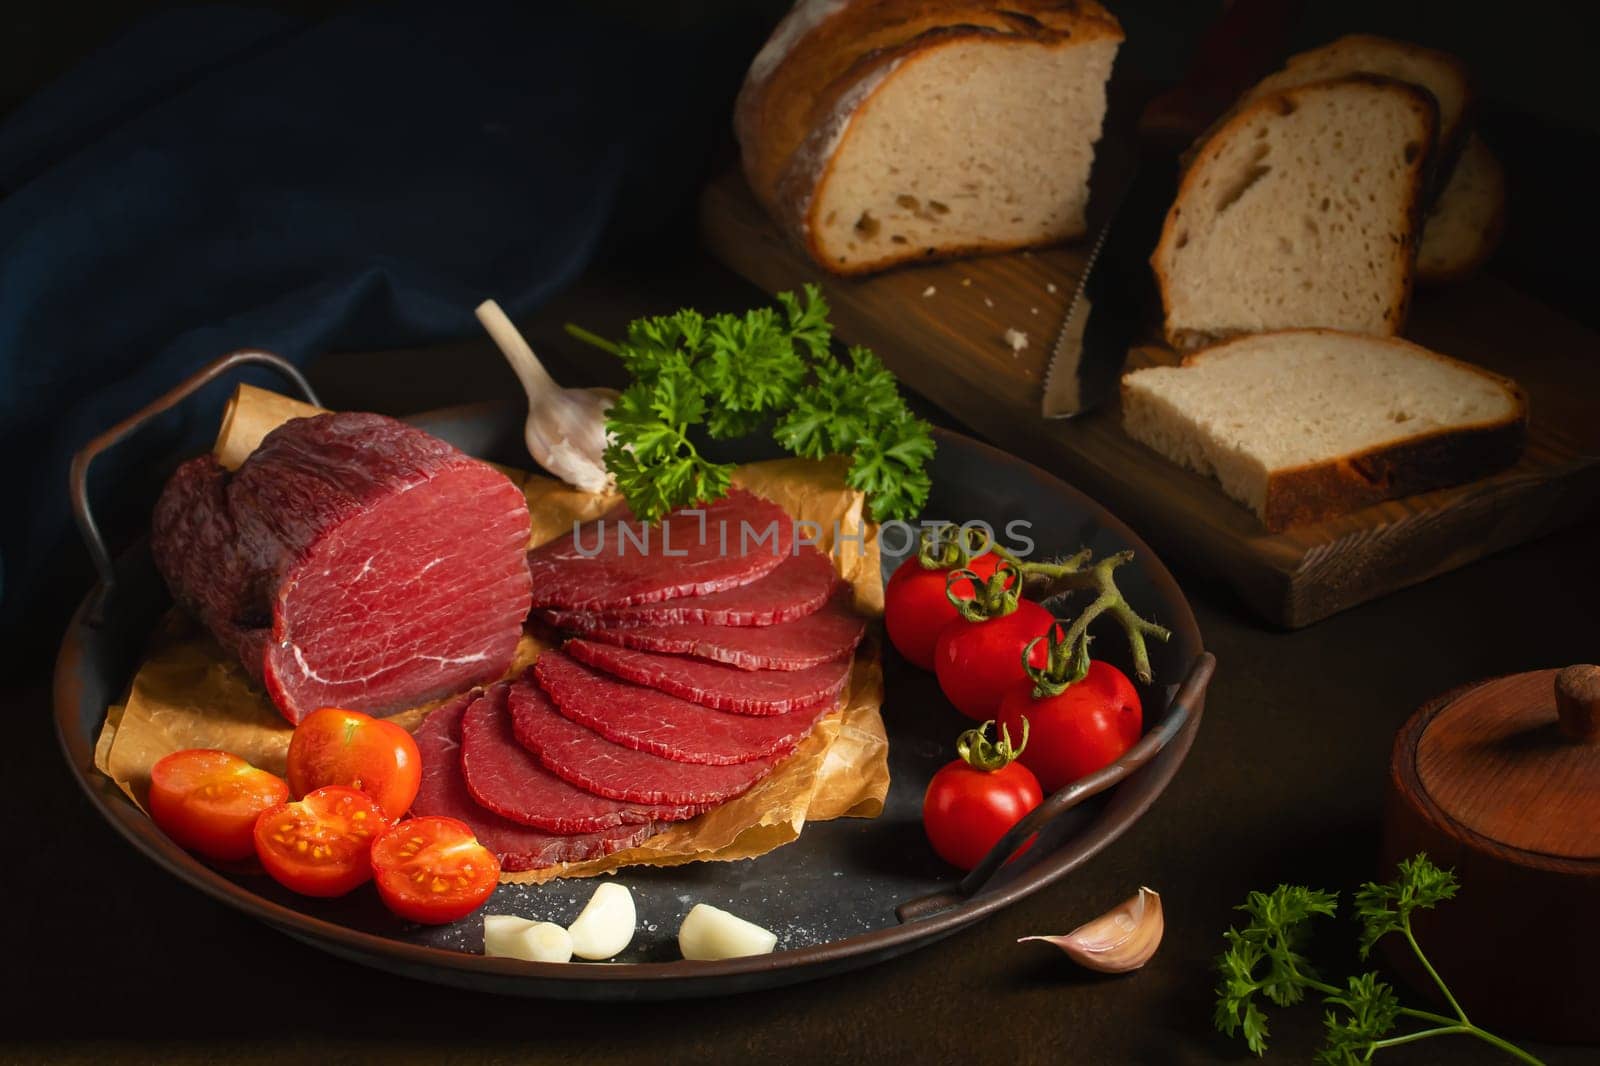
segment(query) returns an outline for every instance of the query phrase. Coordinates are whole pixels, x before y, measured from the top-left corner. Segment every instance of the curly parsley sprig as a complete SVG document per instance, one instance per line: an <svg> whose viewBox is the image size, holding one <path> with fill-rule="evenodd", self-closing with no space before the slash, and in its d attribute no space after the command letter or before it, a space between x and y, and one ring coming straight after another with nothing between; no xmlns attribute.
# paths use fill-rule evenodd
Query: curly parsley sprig
<svg viewBox="0 0 1600 1066"><path fill-rule="evenodd" d="M789 452L814 459L837 453L851 458L846 483L866 493L873 519L913 519L925 502L931 485L925 469L935 450L929 425L909 412L890 371L866 348L850 348L847 362L833 357L827 304L816 286L806 285L801 298L792 293L777 294L778 306L706 317L691 309L633 321L618 345L569 324L569 334L616 354L634 379L608 413L605 463L635 514L652 521L673 509L725 495L733 465L710 462L692 440L697 430L716 440L746 438L771 424L774 439Z"/></svg>
<svg viewBox="0 0 1600 1066"><path fill-rule="evenodd" d="M1364 960L1378 940L1391 933L1401 933L1449 1004L1456 1017L1401 1006L1395 993L1374 971L1349 978L1343 988L1323 981L1302 952L1312 918L1335 916L1338 894L1283 884L1270 893L1253 892L1239 908L1250 920L1241 928L1229 928L1224 935L1229 948L1217 960L1215 1027L1230 1036L1241 1031L1249 1048L1259 1056L1266 1051L1269 1032L1265 1013L1255 1002L1258 993L1277 1006L1293 1005L1313 991L1323 996L1325 1041L1316 1059L1327 1066L1358 1066L1385 1048L1442 1035L1471 1035L1492 1045L1521 1061L1538 1066L1540 1059L1472 1023L1417 944L1411 928L1411 915L1419 908L1430 909L1454 896L1458 886L1453 871L1438 868L1423 853L1400 863L1396 879L1386 884L1366 883L1354 897L1360 925L1359 952ZM1428 1023L1429 1027L1393 1034L1402 1017Z"/></svg>

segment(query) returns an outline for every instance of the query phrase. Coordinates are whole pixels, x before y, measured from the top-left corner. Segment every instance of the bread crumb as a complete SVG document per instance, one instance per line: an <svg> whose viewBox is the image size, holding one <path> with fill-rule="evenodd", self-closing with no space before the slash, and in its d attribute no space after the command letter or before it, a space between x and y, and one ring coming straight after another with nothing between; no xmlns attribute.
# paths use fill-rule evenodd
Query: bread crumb
<svg viewBox="0 0 1600 1066"><path fill-rule="evenodd" d="M1012 348L1014 355L1027 347L1029 342L1027 333L1009 327L1004 334L1004 338L1008 345Z"/></svg>
<svg viewBox="0 0 1600 1066"><path fill-rule="evenodd" d="M1030 307L1030 315L1036 315L1039 313L1039 309L1035 306L1036 307Z"/></svg>
<svg viewBox="0 0 1600 1066"><path fill-rule="evenodd" d="M972 282L970 277L963 277L961 283L964 287L969 286L973 283Z"/></svg>
<svg viewBox="0 0 1600 1066"><path fill-rule="evenodd" d="M992 299L986 296L984 299L985 305L990 308L994 308L994 303Z"/></svg>
<svg viewBox="0 0 1600 1066"><path fill-rule="evenodd" d="M1047 292L1051 294L1055 294L1058 290L1056 285L1053 283L1047 283Z"/></svg>
<svg viewBox="0 0 1600 1066"><path fill-rule="evenodd" d="M930 285L922 292L922 296L925 298L935 295L936 289L934 285Z"/></svg>

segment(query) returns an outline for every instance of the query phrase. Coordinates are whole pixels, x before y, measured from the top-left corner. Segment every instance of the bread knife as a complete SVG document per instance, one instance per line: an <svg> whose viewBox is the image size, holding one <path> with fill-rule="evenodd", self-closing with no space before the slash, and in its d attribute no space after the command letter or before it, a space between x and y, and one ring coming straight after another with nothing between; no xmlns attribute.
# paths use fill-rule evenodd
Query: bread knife
<svg viewBox="0 0 1600 1066"><path fill-rule="evenodd" d="M1045 373L1041 410L1045 418L1069 418L1099 406L1116 393L1128 349L1159 310L1159 296L1148 260L1177 189L1179 153L1276 59L1304 5L1298 0L1234 0L1206 33L1183 83L1152 98L1133 85L1114 82L1090 189L1090 211L1106 210L1068 306Z"/></svg>

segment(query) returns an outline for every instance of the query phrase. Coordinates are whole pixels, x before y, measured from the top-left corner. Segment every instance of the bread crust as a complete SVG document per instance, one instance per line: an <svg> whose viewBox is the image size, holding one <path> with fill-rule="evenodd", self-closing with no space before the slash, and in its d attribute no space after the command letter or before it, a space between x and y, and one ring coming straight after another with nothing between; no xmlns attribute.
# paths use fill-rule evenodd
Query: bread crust
<svg viewBox="0 0 1600 1066"><path fill-rule="evenodd" d="M1169 345L1180 351L1189 351L1229 339L1245 331L1214 332L1191 330L1172 325L1172 281L1164 265L1175 249L1183 204L1197 189L1202 170L1221 153L1225 138L1242 128L1258 114L1298 107L1300 97L1345 85L1360 84L1384 87L1407 96L1426 116L1427 142L1412 165L1412 182L1405 210L1406 230L1399 253L1405 261L1396 291L1392 294L1385 317L1390 337L1402 330L1409 311L1415 274L1415 257L1420 238L1424 204L1437 129L1437 103L1431 93L1407 82L1375 75L1355 74L1294 87L1257 98L1231 115L1201 147L1191 165L1181 175L1178 191L1165 219L1157 245L1149 260L1161 294L1164 335Z"/></svg>
<svg viewBox="0 0 1600 1066"><path fill-rule="evenodd" d="M853 115L900 63L913 61L921 49L934 49L979 33L994 41L1066 45L1101 39L1124 39L1118 20L1094 0L1010 0L1002 6L975 0L801 0L779 26L751 69L735 104L734 125L746 177L756 197L797 242L811 250L812 245L802 227L808 208ZM837 273L858 273L925 255L916 249L869 266L840 267L816 260ZM963 249L942 249L937 255L950 256L1026 245L996 242Z"/></svg>
<svg viewBox="0 0 1600 1066"><path fill-rule="evenodd" d="M1514 410L1506 418L1464 427L1452 427L1336 459L1269 474L1263 523L1273 533L1344 514L1376 503L1477 479L1514 464L1525 446L1528 411L1527 395L1515 381L1472 364L1446 356L1400 338L1376 339L1490 379L1505 389L1514 401ZM1228 349L1229 341L1186 355L1182 365L1191 366ZM1286 335L1339 335L1338 331L1319 329L1274 331Z"/></svg>

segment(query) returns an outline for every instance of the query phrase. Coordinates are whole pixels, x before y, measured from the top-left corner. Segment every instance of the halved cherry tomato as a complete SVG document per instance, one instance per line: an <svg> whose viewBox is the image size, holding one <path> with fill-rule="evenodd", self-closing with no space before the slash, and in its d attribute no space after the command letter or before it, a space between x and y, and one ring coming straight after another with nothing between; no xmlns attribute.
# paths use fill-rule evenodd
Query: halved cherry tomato
<svg viewBox="0 0 1600 1066"><path fill-rule="evenodd" d="M1038 603L1021 598L1012 612L973 623L959 617L944 628L936 642L934 664L941 691L960 712L980 722L994 718L1002 697L1026 677L1022 663L1023 649L1033 640L1048 633L1055 622L1053 615ZM1044 666L1045 653L1042 641L1028 661L1035 666Z"/></svg>
<svg viewBox="0 0 1600 1066"><path fill-rule="evenodd" d="M1024 718L1031 724L1032 739L1018 759L1032 770L1047 793L1054 791L1115 761L1137 742L1142 732L1142 705L1132 681L1116 667L1099 660L1090 660L1087 674L1057 695L1035 699L1031 680L1018 683L1003 697L996 719L1016 736Z"/></svg>
<svg viewBox="0 0 1600 1066"><path fill-rule="evenodd" d="M327 786L311 792L301 799L263 811L254 827L255 850L265 870L285 887L307 896L332 897L348 893L372 877L370 854L372 840L389 827L382 810L367 794L345 786Z"/></svg>
<svg viewBox="0 0 1600 1066"><path fill-rule="evenodd" d="M459 820L441 816L428 816L407 820L385 832L372 843L371 862L379 895L388 908L400 917L427 924L440 924L455 921L473 912L489 898L497 884L501 867L495 855L478 842L471 828Z"/></svg>
<svg viewBox="0 0 1600 1066"><path fill-rule="evenodd" d="M183 847L218 860L231 861L248 858L254 851L253 831L258 813L285 801L289 794L288 785L281 779L228 752L212 749L187 749L164 756L152 768L148 801L151 815L158 826Z"/></svg>
<svg viewBox="0 0 1600 1066"><path fill-rule="evenodd" d="M923 813L925 833L937 855L963 870L971 870L1013 826L1042 802L1043 793L1033 773L1015 758L1028 747L1025 734L1019 747L1012 748L1013 735L1003 731L998 742L990 742L984 734L986 726L963 733L957 745L960 757L934 773L924 797Z"/></svg>
<svg viewBox="0 0 1600 1066"><path fill-rule="evenodd" d="M287 769L289 785L297 797L328 785L345 785L366 793L374 799L392 822L404 816L417 794L421 777L421 758L411 734L393 723L355 711L323 707L302 720L295 730L288 749Z"/></svg>
<svg viewBox="0 0 1600 1066"><path fill-rule="evenodd" d="M947 596L946 585L949 570L925 567L916 555L901 564L890 577L885 589L885 627L892 644L909 661L925 670L933 670L936 643L941 631L960 616ZM965 566L984 580L992 576L1001 559L991 551L973 557ZM974 595L973 581L959 579L950 584L950 593L969 601Z"/></svg>

